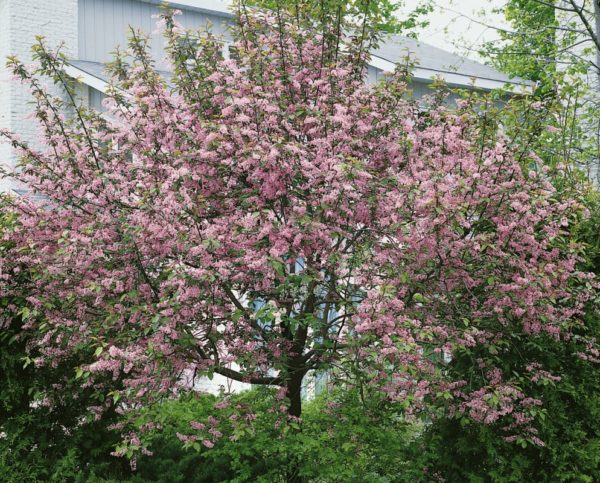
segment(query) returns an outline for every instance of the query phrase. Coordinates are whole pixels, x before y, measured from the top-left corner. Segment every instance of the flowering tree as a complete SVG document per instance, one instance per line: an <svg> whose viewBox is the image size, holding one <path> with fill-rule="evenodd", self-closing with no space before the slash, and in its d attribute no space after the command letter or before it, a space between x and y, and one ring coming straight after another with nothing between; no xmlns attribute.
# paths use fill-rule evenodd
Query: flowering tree
<svg viewBox="0 0 600 483"><path fill-rule="evenodd" d="M576 201L561 199L540 170L522 170L536 155L517 159L500 134L482 128L464 104L453 112L433 100L426 112L408 99L405 74L398 71L376 86L364 84L369 35L322 32L284 14L253 13L240 9L234 57L224 60L219 38L183 30L168 12L162 18L173 75L168 82L155 71L144 37L134 34L128 52L131 64L119 57L112 66L115 82L104 116L73 104L70 117L61 114L62 102L48 96L37 78L41 73L63 84L72 100L75 91L60 69L65 60L40 44L33 48L40 66L33 72L13 58L12 71L33 89L45 150L34 150L9 133L3 133L22 154L21 170L13 175L47 198L43 203L25 198L11 201L20 221L10 236L22 254L2 261L5 275L22 263L35 268L36 277L29 288L30 316L44 315L38 343L43 355L38 364L55 364L74 351L95 347L94 359L79 368L76 375L87 386L108 373L123 382L124 390L111 390L95 412L125 401L127 408L181 389L183 379L215 373L250 384L276 386L282 409L291 418L301 417L301 386L308 371L325 370L346 383L369 388L402 405L409 414L429 402L439 402L452 413L488 423L504 420L508 438L519 429L536 442L530 423L542 404L521 391L522 381L552 381L553 376L536 360L526 360L506 374L496 360L512 337L568 339L582 320L582 308L591 295L591 275L576 270L579 247L564 236L571 222L584 214ZM452 366L468 354L481 378L453 379ZM598 353L590 341L581 341L581 357L598 361ZM193 422L194 430L210 432L206 445L220 434L213 426Z"/></svg>

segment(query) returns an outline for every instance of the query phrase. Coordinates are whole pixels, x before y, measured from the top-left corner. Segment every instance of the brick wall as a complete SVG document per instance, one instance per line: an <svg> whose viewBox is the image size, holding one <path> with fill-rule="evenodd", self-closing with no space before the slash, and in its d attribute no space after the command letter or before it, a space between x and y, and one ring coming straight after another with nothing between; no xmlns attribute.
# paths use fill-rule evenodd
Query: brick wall
<svg viewBox="0 0 600 483"><path fill-rule="evenodd" d="M35 142L37 126L35 121L26 118L32 107L29 103L31 98L26 88L11 80L5 65L6 55L16 55L27 63L31 62L30 47L35 41L35 35L42 35L46 37L49 46L55 47L61 42L65 43L64 52L76 58L77 54L78 38L77 9L79 0L0 0L0 127L7 128L16 133L29 142ZM16 159L9 146L3 143L0 147L0 163L5 167L13 167ZM3 181L0 185L0 190L4 191L10 187L10 183Z"/></svg>

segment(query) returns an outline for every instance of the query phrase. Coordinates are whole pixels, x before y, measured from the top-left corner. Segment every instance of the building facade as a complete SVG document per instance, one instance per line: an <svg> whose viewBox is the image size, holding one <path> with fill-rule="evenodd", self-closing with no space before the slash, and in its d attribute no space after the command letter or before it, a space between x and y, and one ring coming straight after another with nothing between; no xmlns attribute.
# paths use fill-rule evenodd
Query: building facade
<svg viewBox="0 0 600 483"><path fill-rule="evenodd" d="M112 59L112 53L116 46L126 47L131 28L149 32L155 31L156 16L160 11L161 0L0 0L0 58L5 59L7 55L16 55L26 63L31 60L30 47L35 41L36 35L43 35L51 48L63 43L62 49L72 61L65 71L82 82L82 96L88 104L101 110L101 101L108 86L108 80L103 65ZM409 55L415 62L413 85L414 96L420 97L429 91L428 86L434 78L440 78L451 86L487 90L499 88L509 85L516 89L527 89L527 83L512 80L495 69L414 40L392 36L373 52L368 72L368 81L377 81L383 72L393 70L397 62L404 62ZM0 127L17 133L27 142L35 142L36 126L28 117L30 110L30 97L27 89L13 81L2 61L0 67ZM210 24L212 31L230 39L228 28L233 20L228 0L181 0L170 2L171 6L182 10L183 14L179 19L185 27L196 28ZM153 55L159 69L164 66L164 39L159 35L152 35L151 42ZM14 165L15 159L10 147L5 144L0 144L0 163L9 168ZM11 187L6 181L1 181L0 188L5 190Z"/></svg>

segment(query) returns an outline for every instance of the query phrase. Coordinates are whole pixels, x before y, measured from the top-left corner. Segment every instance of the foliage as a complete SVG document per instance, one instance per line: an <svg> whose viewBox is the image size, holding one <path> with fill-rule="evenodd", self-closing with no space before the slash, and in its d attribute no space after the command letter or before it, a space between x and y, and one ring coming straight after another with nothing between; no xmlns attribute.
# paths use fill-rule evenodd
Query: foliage
<svg viewBox="0 0 600 483"><path fill-rule="evenodd" d="M570 354L568 350L550 340L536 346L515 343L512 348L501 353L502 367L509 368L520 358L538 358L544 361L561 380L555 381L542 381L537 387L527 391L545 402L540 409L543 415L537 428L539 438L545 442L543 446L527 445L522 439L517 445L508 443L501 438L502 430L497 426L474 423L460 419L444 419L435 421L427 430L420 444L426 465L433 469L450 481L490 481L499 482L524 480L531 475L536 475L536 481L569 481L588 482L597 481L600 476L600 433L597 422L600 415L600 389L598 368L584 363ZM591 313L588 328L594 334L600 334L599 318Z"/></svg>
<svg viewBox="0 0 600 483"><path fill-rule="evenodd" d="M334 0L251 0L247 4L276 11L286 10L292 18L307 18L317 24L321 24L323 28L330 28L336 26L353 30L360 35L362 30L369 29L376 37L378 33L400 33L410 36L415 36L414 30L427 25L426 15L433 10L432 1L422 1L411 11L400 17L397 12L406 5L406 1L374 0L354 0L350 1Z"/></svg>
<svg viewBox="0 0 600 483"><path fill-rule="evenodd" d="M551 95L554 91L554 80L557 74L557 52L561 47L556 44L556 28L558 23L555 17L555 9L549 4L542 4L534 0L515 0L507 3L504 9L505 18L511 26L512 30L498 30L499 34L503 42L497 42L486 44L483 51L485 55L494 60L494 65L502 71L538 83L541 95Z"/></svg>
<svg viewBox="0 0 600 483"><path fill-rule="evenodd" d="M148 447L154 452L153 456L140 459L136 478L140 481L260 481L269 482L288 481L289 468L295 468L304 481L342 481L373 482L398 481L418 474L405 458L407 446L414 437L415 428L403 422L401 416L389 410L385 401L366 401L366 406L360 400L357 391L327 394L307 403L298 430L278 431L276 423L282 418L272 408L273 390L252 390L233 396L225 408L222 400L211 397L196 397L163 403L151 408L142 419L160 424L165 431L147 434L151 441ZM227 425L219 425L224 436L209 450L198 440L183 444L176 439L176 433L189 433L189 420L199 419L208 423L211 417L228 421ZM243 417L237 417L243 407Z"/></svg>
<svg viewBox="0 0 600 483"><path fill-rule="evenodd" d="M596 31L597 17L600 13L596 4L588 5L586 0L567 0L563 2L536 0L507 0L496 12L503 14L511 29L497 29L502 42L483 45L483 53L492 58L503 71L540 82L547 87L551 86L556 76L563 72L573 72L585 73L589 70L596 75L600 70L596 57L600 50L600 43Z"/></svg>

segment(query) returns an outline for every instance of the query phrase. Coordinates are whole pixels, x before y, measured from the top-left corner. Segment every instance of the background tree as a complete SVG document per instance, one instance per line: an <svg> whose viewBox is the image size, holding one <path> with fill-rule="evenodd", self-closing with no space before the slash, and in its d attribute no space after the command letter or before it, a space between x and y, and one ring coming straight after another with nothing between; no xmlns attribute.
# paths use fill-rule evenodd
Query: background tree
<svg viewBox="0 0 600 483"><path fill-rule="evenodd" d="M598 61L600 54L600 45L598 41L599 9L597 1L580 0L556 1L549 2L538 0L509 0L496 10L503 13L511 28L497 30L501 41L488 43L482 47L482 54L502 71L536 82L536 94L542 102L541 111L548 124L555 127L562 135L561 139L541 142L539 152L544 159L549 155L582 170L590 181L598 183L600 156L600 127L597 114L600 100L600 70ZM561 149L557 155L551 151Z"/></svg>

